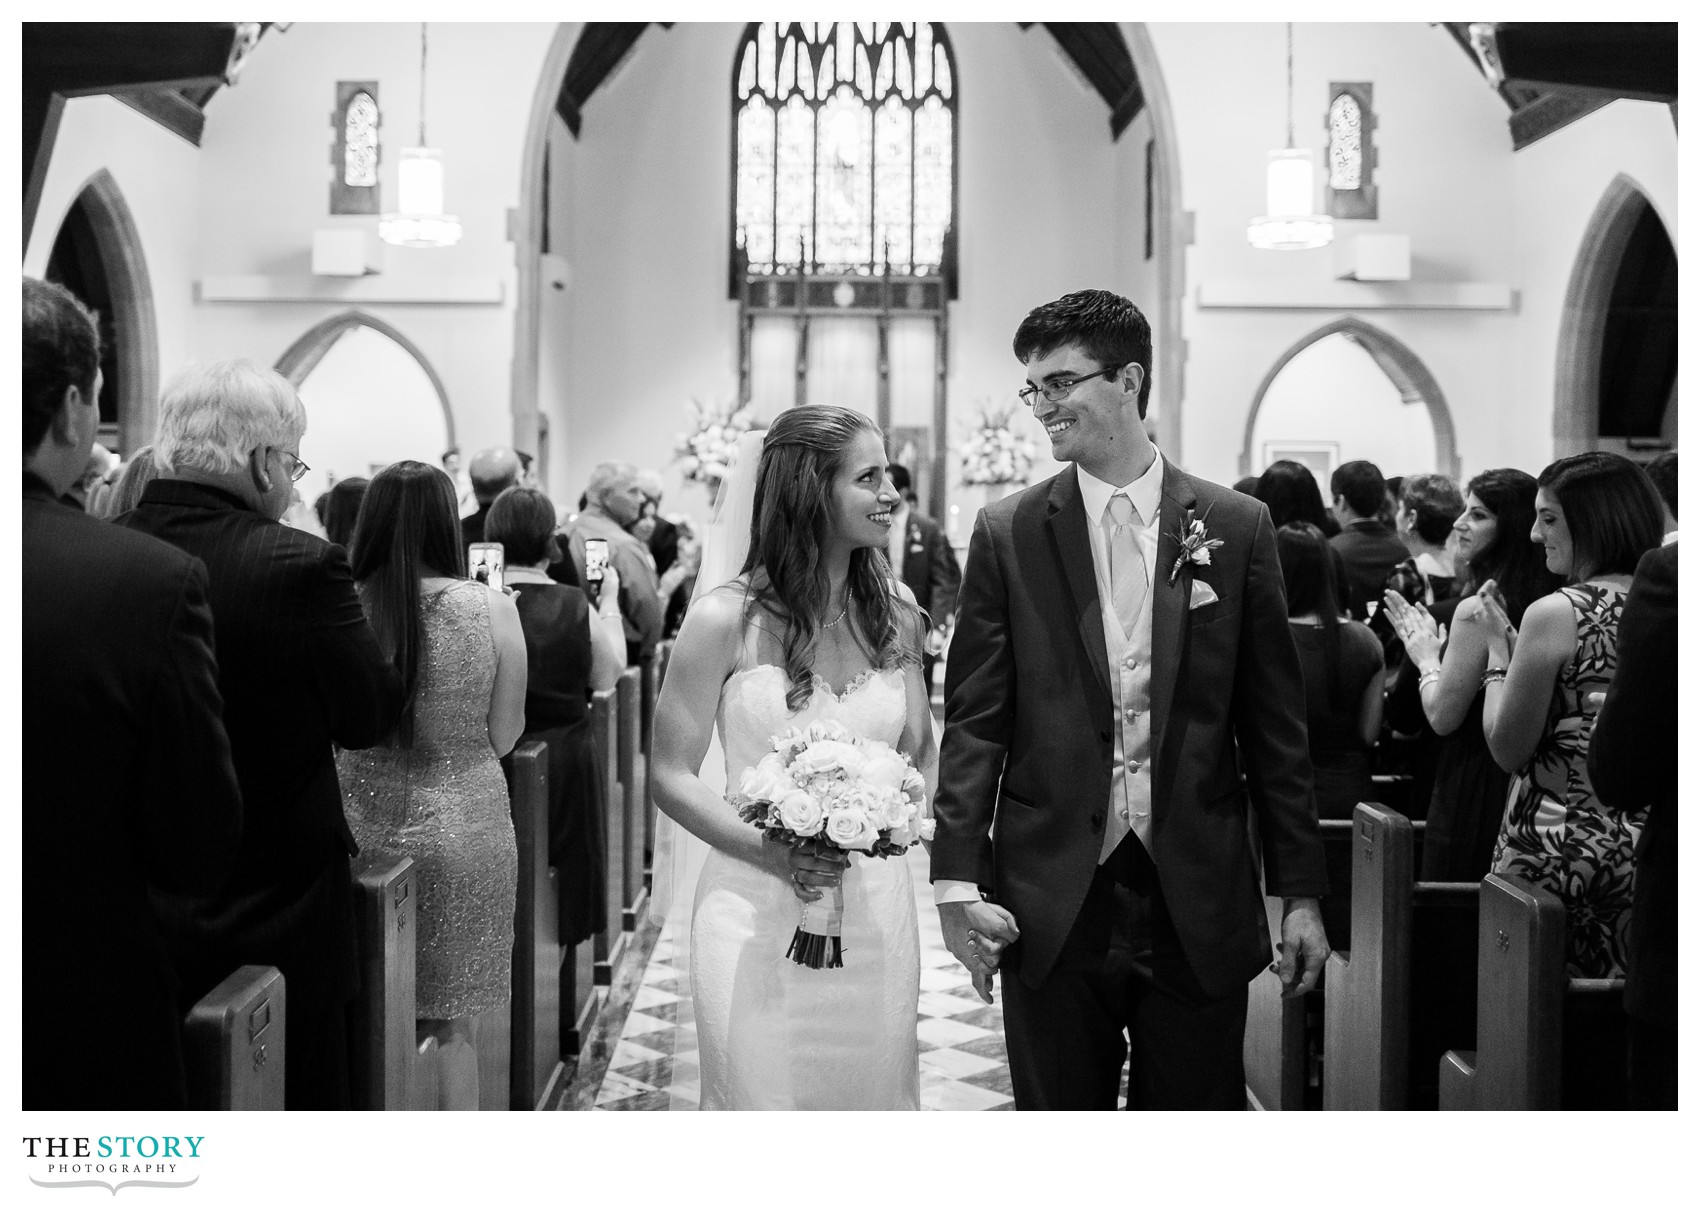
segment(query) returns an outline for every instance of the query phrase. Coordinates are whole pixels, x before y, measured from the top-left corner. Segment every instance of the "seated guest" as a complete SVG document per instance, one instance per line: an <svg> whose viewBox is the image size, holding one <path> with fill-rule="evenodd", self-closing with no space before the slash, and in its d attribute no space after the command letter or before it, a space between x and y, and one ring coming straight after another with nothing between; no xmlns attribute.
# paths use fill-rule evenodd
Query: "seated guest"
<svg viewBox="0 0 1700 1212"><path fill-rule="evenodd" d="M1355 805L1372 797L1370 751L1380 731L1382 718L1383 672L1380 644L1364 624L1345 619L1336 600L1327 540L1318 528L1307 523L1290 523L1275 532L1291 627L1305 678L1307 728L1319 819L1351 819Z"/></svg>
<svg viewBox="0 0 1700 1212"><path fill-rule="evenodd" d="M460 520L462 547L484 541L484 526L491 503L503 491L518 484L523 470L520 458L513 450L505 447L495 447L483 450L474 456L469 469L470 482L477 505L476 511Z"/></svg>
<svg viewBox="0 0 1700 1212"><path fill-rule="evenodd" d="M327 539L347 549L351 547L354 529L362 501L370 481L365 477L351 477L338 482L328 493L322 521Z"/></svg>
<svg viewBox="0 0 1700 1212"><path fill-rule="evenodd" d="M355 838L365 852L412 857L419 869L416 989L417 1026L438 1038L438 1108L475 1111L480 1103L475 1031L477 1015L510 1002L518 855L507 790L499 762L521 735L527 676L524 641L515 604L503 591L466 578L452 482L443 471L410 459L390 465L371 480L356 528L353 569L363 606L383 651L401 675L406 699L394 733L379 747L339 754L337 765Z"/></svg>
<svg viewBox="0 0 1700 1212"><path fill-rule="evenodd" d="M545 494L534 489L515 488L505 491L492 506L485 529L489 539L504 544L507 584L513 591L526 646L525 738L547 744L550 815L549 863L562 871L559 907L562 944L572 946L589 938L605 926L603 797L587 709L589 693L614 688L625 666L624 624L618 609L618 571L609 567L599 608L592 609L582 589L553 582L545 570L558 555L554 507Z"/></svg>
<svg viewBox="0 0 1700 1212"><path fill-rule="evenodd" d="M84 470L98 419L99 339L94 318L59 285L22 279L23 447L21 701L22 1106L28 1110L180 1109L186 1106L178 963L149 897L209 894L227 876L241 838L241 804L221 712L205 566L166 543L99 522L59 500Z"/></svg>
<svg viewBox="0 0 1700 1212"><path fill-rule="evenodd" d="M1421 474L1402 478L1398 503L1394 515L1394 529L1411 555L1390 571L1382 590L1396 592L1409 603L1427 606L1455 596L1455 574L1453 556L1447 545L1455 522L1465 507L1456 485L1449 477L1433 474ZM1382 642L1387 666L1396 669L1404 654L1394 628L1383 612L1377 612L1370 621L1371 628Z"/></svg>
<svg viewBox="0 0 1700 1212"><path fill-rule="evenodd" d="M1341 556L1347 572L1347 589L1344 604L1353 619L1364 620L1381 604L1383 589L1388 573L1407 557L1406 547L1379 516L1386 494L1385 481L1378 467L1367 460L1354 460L1341 464L1332 474L1333 511L1342 528L1330 541Z"/></svg>
<svg viewBox="0 0 1700 1212"><path fill-rule="evenodd" d="M401 683L361 612L344 551L321 538L279 523L306 468L296 452L306 427L306 411L286 378L246 360L191 365L173 376L163 392L154 455L160 476L145 488L140 504L116 523L163 539L206 563L225 720L244 804L245 832L235 872L183 925L201 946L205 961L184 990L191 1002L243 963L279 967L287 986L286 1104L292 1109L339 1109L350 1105L345 1013L358 985L350 861L355 849L343 812L332 747L364 748L389 733L402 703Z"/></svg>
<svg viewBox="0 0 1700 1212"><path fill-rule="evenodd" d="M1646 803L1648 810L1636 856L1631 935L1627 950L1624 1007L1629 1017L1628 1082L1630 1109L1677 1110L1677 819L1678 759L1677 544L1669 543L1645 555L1640 562L1621 617L1618 636L1618 669L1596 718L1588 749L1588 773L1601 803L1617 807Z"/></svg>
<svg viewBox="0 0 1700 1212"><path fill-rule="evenodd" d="M122 464L109 490L102 499L96 516L109 520L116 518L134 508L140 499L144 489L157 475L151 446L143 446Z"/></svg>
<svg viewBox="0 0 1700 1212"><path fill-rule="evenodd" d="M1675 542L1678 527L1677 516L1677 451L1671 450L1659 454L1646 465L1646 472L1659 494L1663 505L1664 543Z"/></svg>
<svg viewBox="0 0 1700 1212"><path fill-rule="evenodd" d="M1464 508L1454 523L1455 567L1460 576L1458 595L1425 608L1407 602L1396 590L1385 594L1385 609L1407 655L1389 694L1388 713L1395 729L1412 734L1427 725L1437 736L1421 872L1423 880L1478 882L1489 872L1510 779L1493 760L1480 725L1490 623L1477 589L1490 581L1496 586L1511 620L1520 623L1529 603L1556 589L1562 580L1546 570L1543 553L1526 538L1534 524L1536 481L1524 471L1505 468L1485 471L1468 482Z"/></svg>
<svg viewBox="0 0 1700 1212"><path fill-rule="evenodd" d="M663 618L658 582L649 550L625 529L639 520L646 498L633 464L606 461L594 468L583 506L568 528L569 551L582 585L585 576L585 541L592 538L607 540L610 564L619 571L619 605L625 621L628 664L638 664L650 657L660 637Z"/></svg>
<svg viewBox="0 0 1700 1212"><path fill-rule="evenodd" d="M1521 629L1511 624L1489 585L1480 592L1490 618L1483 726L1490 751L1502 769L1515 772L1493 860L1493 872L1518 876L1556 893L1567 905L1569 969L1573 977L1617 977L1623 974L1634 878L1634 852L1646 815L1646 803L1604 804L1594 792L1587 770L1587 737L1596 710L1587 696L1607 689L1617 664L1617 628L1635 567L1646 552L1659 546L1662 519L1658 494L1642 470L1621 455L1595 451L1559 459L1539 477L1533 538L1544 548L1547 567L1568 584L1529 606Z"/></svg>

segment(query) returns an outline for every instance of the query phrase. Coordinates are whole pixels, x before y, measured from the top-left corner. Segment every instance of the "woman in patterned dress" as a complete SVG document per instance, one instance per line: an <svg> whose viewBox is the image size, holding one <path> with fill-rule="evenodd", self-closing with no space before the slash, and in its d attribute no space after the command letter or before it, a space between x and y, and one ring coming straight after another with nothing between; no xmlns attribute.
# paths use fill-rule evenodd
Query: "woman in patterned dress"
<svg viewBox="0 0 1700 1212"><path fill-rule="evenodd" d="M1661 542L1662 520L1658 495L1645 473L1627 459L1608 452L1589 452L1555 461L1539 476L1532 539L1544 548L1547 567L1570 583L1529 606L1520 633L1506 618L1491 581L1481 589L1493 626L1484 685L1483 729L1492 755L1501 768L1514 773L1492 865L1493 872L1521 877L1560 896L1568 909L1568 971L1573 978L1622 976L1633 888L1634 852L1647 806L1606 807L1595 795L1587 771L1587 746L1597 708L1588 697L1607 688L1616 666L1616 627L1640 555Z"/></svg>
<svg viewBox="0 0 1700 1212"><path fill-rule="evenodd" d="M422 462L402 461L377 474L366 491L354 533L352 571L378 641L403 675L407 698L395 735L383 746L338 755L338 770L348 822L363 853L411 856L417 865L419 897L416 943L416 1011L420 1026L439 1040L437 1104L443 1109L477 1109L479 1084L474 1031L477 1015L510 1001L514 911L518 876L516 840L499 758L513 748L523 729L528 661L518 611L509 595L467 578L453 486L447 474Z"/></svg>

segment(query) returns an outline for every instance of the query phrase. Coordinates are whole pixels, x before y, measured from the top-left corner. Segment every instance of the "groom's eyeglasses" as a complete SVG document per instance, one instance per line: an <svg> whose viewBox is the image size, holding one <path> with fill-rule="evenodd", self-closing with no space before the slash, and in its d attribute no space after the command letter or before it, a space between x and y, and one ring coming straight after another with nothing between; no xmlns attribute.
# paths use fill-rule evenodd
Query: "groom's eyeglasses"
<svg viewBox="0 0 1700 1212"><path fill-rule="evenodd" d="M1095 378L1111 376L1127 364L1116 364L1083 376L1053 380L1041 386L1030 385L1018 391L1018 397L1024 405L1030 408L1036 405L1038 397L1042 394L1046 400L1052 403L1060 403L1067 398L1078 385Z"/></svg>

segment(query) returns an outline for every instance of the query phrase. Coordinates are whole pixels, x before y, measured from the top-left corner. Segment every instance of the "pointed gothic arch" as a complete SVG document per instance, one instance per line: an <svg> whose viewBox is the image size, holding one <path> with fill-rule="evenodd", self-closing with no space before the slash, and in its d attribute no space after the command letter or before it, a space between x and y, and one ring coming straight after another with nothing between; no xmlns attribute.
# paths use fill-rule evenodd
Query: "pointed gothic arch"
<svg viewBox="0 0 1700 1212"><path fill-rule="evenodd" d="M1620 172L1606 187L1584 231L1568 281L1557 343L1553 424L1554 458L1601 448L1600 409L1602 357L1613 292L1624 256L1638 225L1651 212L1669 234L1670 229L1641 185L1628 175ZM1671 415L1675 412L1673 384Z"/></svg>
<svg viewBox="0 0 1700 1212"><path fill-rule="evenodd" d="M351 309L321 321L297 338L275 363L275 369L298 389L335 344L350 330L362 326L371 328L393 341L418 363L431 383L443 412L449 447L455 444L454 416L443 382L428 358L404 333L382 319L357 309Z"/></svg>
<svg viewBox="0 0 1700 1212"><path fill-rule="evenodd" d="M111 314L112 374L116 396L115 422L102 425L100 438L126 454L150 442L156 425L159 388L159 342L151 283L138 225L111 171L103 168L93 174L78 191L61 222L61 234L74 221L93 237L99 272L103 275Z"/></svg>
<svg viewBox="0 0 1700 1212"><path fill-rule="evenodd" d="M1421 359L1406 345L1387 332L1355 316L1343 316L1304 335L1279 356L1260 382L1248 412L1239 460L1239 476L1253 475L1253 443L1256 424L1268 389L1294 357L1326 337L1339 333L1363 348L1392 382L1406 403L1421 402L1426 406L1434 434L1436 471L1457 480L1462 472L1457 448L1456 431L1440 386Z"/></svg>

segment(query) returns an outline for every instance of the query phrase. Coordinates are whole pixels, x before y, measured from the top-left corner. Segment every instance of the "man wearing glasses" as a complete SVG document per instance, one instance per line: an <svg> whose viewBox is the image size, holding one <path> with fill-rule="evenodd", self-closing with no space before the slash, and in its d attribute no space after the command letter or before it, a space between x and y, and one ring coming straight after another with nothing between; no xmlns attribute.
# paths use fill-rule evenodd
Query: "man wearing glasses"
<svg viewBox="0 0 1700 1212"><path fill-rule="evenodd" d="M358 986L349 858L356 848L345 820L331 747L369 748L391 732L403 701L401 680L362 613L343 548L279 522L307 465L296 454L306 427L306 412L288 380L247 360L189 365L164 390L153 457L161 477L148 485L137 508L116 521L175 545L205 562L225 723L244 807L244 836L234 872L213 898L167 908L169 924L201 963L184 977L185 1007L244 963L277 966L287 985L286 1105L291 1109L345 1109L351 1100L344 1013Z"/></svg>
<svg viewBox="0 0 1700 1212"><path fill-rule="evenodd" d="M1257 862L1248 838L1248 807L1262 841L1262 874L1268 893L1286 898L1278 972L1290 997L1314 987L1328 952L1316 899L1327 891L1304 724L1302 674L1288 624L1273 529L1262 503L1180 471L1146 437L1151 361L1150 326L1132 302L1104 290L1076 292L1030 312L1013 341L1027 378L1021 392L1066 470L979 513L970 542L949 663L931 873L945 941L988 1002L994 972L1004 972L1003 1011L1014 1094L1019 1109L1114 1109L1130 1042L1129 1109L1241 1109L1246 1105L1242 1056L1248 984L1272 959Z"/></svg>

